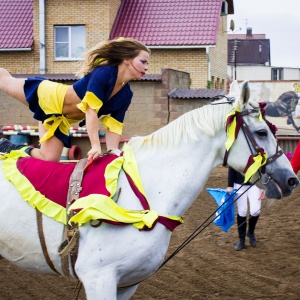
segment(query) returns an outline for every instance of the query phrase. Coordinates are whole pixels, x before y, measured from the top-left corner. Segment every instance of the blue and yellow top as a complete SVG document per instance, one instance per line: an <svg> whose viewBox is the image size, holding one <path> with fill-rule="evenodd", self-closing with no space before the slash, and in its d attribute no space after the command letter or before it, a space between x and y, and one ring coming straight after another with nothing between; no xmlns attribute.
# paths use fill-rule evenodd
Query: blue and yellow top
<svg viewBox="0 0 300 300"><path fill-rule="evenodd" d="M87 106L97 111L98 116L101 120L105 127L118 134L121 135L125 114L131 102L133 94L128 84L124 85L117 93L110 98L110 96L115 86L118 73L118 66L102 66L96 68L87 74L73 85L75 92L82 101L82 102L76 106L83 112L86 112ZM84 119L80 124L80 126L86 125Z"/></svg>
<svg viewBox="0 0 300 300"><path fill-rule="evenodd" d="M120 135L122 134L123 122L126 112L131 102L133 94L128 83L121 88L117 93L110 98L110 96L115 86L118 73L118 66L99 66L94 69L76 82L73 87L78 96L82 101L77 106L81 111L85 113L88 107L96 110L98 116L105 128ZM40 77L29 78L25 81L24 90L27 102L31 111L34 112L34 118L40 121L42 121L47 131L40 141L40 143L50 138L54 135L63 142L65 147L71 147L70 139L68 135L71 125L80 121L80 126L84 126L86 121L68 119L62 112L65 95L69 86L64 84L50 81Z"/></svg>

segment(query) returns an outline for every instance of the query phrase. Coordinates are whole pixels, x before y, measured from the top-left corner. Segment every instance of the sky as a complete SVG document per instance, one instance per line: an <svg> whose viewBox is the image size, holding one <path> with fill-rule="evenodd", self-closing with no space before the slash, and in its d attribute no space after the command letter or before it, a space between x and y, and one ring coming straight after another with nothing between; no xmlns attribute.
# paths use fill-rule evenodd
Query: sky
<svg viewBox="0 0 300 300"><path fill-rule="evenodd" d="M247 26L252 28L252 34L265 34L266 38L270 40L271 52L271 65L277 67L289 67L300 68L300 0L285 0L281 1L277 0L233 0L234 4L234 15L228 15L228 27L230 23L230 19L234 21L235 27L234 31L227 32L230 33L238 33L245 34Z"/></svg>

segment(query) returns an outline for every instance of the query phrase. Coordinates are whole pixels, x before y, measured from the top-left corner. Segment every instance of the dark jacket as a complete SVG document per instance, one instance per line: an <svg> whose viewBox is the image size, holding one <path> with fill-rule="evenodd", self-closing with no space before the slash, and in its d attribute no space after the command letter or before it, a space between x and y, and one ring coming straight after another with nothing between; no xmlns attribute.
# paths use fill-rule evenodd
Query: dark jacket
<svg viewBox="0 0 300 300"><path fill-rule="evenodd" d="M228 170L228 187L233 187L234 185L234 183L241 184L245 183L244 182L244 175L239 172L235 170L231 167L229 167ZM248 182L244 184L247 185L251 184Z"/></svg>

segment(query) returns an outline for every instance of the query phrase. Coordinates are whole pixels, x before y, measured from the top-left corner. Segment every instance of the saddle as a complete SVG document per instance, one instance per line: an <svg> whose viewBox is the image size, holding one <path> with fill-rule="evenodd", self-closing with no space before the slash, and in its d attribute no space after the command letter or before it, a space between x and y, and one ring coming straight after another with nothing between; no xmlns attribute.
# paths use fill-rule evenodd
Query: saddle
<svg viewBox="0 0 300 300"><path fill-rule="evenodd" d="M155 211L151 209L145 194L134 155L129 146L125 144L124 150L120 155L112 154L102 156L96 160L86 169L86 159L81 160L77 163L64 164L55 162L47 162L32 158L20 150L13 151L1 157L2 163L2 169L5 176L15 187L26 202L36 209L39 232L41 243L45 257L51 269L58 273L55 269L48 255L42 228L42 213L53 219L66 225L63 238L63 242L58 250L64 260L68 253L74 267L77 255L77 242L79 234L78 227L87 222L91 223L95 220L115 225L131 225L140 230L152 230L158 221L172 232L175 228L183 222L182 218L177 216L161 216ZM118 178L121 170L123 170L130 186L145 210L128 210L117 205L113 199L118 187ZM64 272L69 271L63 267ZM76 275L73 267L74 275Z"/></svg>

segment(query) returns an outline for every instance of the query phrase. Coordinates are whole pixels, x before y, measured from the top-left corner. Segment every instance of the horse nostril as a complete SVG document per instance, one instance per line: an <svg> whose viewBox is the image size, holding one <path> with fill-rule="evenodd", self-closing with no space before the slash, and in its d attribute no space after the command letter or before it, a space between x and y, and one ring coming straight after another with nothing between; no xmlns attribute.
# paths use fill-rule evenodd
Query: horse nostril
<svg viewBox="0 0 300 300"><path fill-rule="evenodd" d="M288 179L288 183L290 187L295 188L299 185L299 179L294 177L292 177Z"/></svg>

